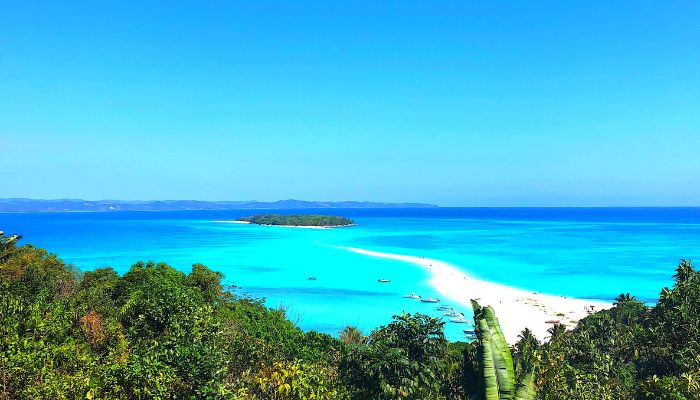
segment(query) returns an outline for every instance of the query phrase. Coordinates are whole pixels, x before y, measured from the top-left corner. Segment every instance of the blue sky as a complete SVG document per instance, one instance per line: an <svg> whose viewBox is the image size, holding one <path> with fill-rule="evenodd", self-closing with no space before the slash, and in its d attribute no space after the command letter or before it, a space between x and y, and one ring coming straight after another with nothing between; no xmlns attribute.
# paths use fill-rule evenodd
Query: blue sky
<svg viewBox="0 0 700 400"><path fill-rule="evenodd" d="M197 1L41 2L0 0L0 167L3 171L0 197L132 199L274 200L278 199L408 201L470 206L511 206L700 205L700 3L694 1L460 2L271 2Z"/></svg>

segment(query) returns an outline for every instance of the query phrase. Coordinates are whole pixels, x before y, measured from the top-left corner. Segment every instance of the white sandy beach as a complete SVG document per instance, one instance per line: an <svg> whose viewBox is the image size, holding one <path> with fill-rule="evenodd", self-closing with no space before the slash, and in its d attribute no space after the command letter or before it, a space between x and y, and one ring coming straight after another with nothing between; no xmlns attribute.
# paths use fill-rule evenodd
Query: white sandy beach
<svg viewBox="0 0 700 400"><path fill-rule="evenodd" d="M596 310L610 308L612 304L594 300L578 299L537 293L474 278L464 273L453 266L441 261L420 257L379 252L350 247L338 246L337 247L365 255L393 259L418 264L432 273L430 284L446 297L442 299L443 303L471 307L470 299L475 299L482 305L490 305L495 309L508 344L514 344L524 327L530 328L539 340L548 340L547 329L552 325L546 321L558 320L569 329L575 327L577 321L588 315L586 307L593 305Z"/></svg>

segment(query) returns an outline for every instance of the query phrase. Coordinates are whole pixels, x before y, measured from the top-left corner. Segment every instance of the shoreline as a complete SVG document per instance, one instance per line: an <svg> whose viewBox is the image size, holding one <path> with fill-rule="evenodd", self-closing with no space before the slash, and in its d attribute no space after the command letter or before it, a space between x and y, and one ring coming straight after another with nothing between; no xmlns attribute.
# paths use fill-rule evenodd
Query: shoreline
<svg viewBox="0 0 700 400"><path fill-rule="evenodd" d="M594 306L596 311L612 307L612 303L608 303L598 300L591 300L552 295L529 291L472 277L446 262L422 257L381 252L346 246L333 246L337 248L368 256L398 260L421 266L431 273L429 284L456 305L466 306L471 309L470 299L476 299L482 306L491 305L495 310L507 342L512 345L518 340L518 336L524 328L528 327L541 342L548 338L547 329L553 325L545 321L558 320L568 329L574 328L579 320L589 315L586 306Z"/></svg>
<svg viewBox="0 0 700 400"><path fill-rule="evenodd" d="M260 224L255 224L248 221L228 220L217 220L211 222L220 223L245 224L267 227L276 227L291 228L314 229L329 229L342 228L356 226L356 224L342 225L321 226L305 225L282 225Z"/></svg>

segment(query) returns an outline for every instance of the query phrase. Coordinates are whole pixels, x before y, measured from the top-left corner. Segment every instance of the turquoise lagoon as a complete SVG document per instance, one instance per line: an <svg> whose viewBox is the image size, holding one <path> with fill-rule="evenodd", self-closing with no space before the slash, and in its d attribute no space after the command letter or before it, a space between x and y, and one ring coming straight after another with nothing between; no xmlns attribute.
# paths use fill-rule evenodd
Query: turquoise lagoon
<svg viewBox="0 0 700 400"><path fill-rule="evenodd" d="M353 253L334 246L349 246L391 253L419 256L447 261L472 276L530 290L573 297L610 300L622 292L629 292L648 303L654 301L662 287L671 285L674 268L680 258L698 258L700 254L700 208L436 208L432 209L371 209L275 210L276 213L321 213L341 215L355 219L357 226L337 229L309 229L214 223L252 214L260 210L151 212L0 214L0 230L26 235L24 241L46 248L83 270L110 266L123 273L137 260L163 261L180 270L189 271L191 264L199 262L225 274L226 281L237 286L237 293L265 299L269 307L285 307L290 318L303 328L335 334L346 325L356 325L366 332L390 322L391 316L403 312L418 312L441 316L434 306L401 297L411 292L440 298L439 293L429 285L429 272L414 264ZM466 326L446 323L448 337L456 341ZM392 283L380 284L378 278L390 279Z"/></svg>

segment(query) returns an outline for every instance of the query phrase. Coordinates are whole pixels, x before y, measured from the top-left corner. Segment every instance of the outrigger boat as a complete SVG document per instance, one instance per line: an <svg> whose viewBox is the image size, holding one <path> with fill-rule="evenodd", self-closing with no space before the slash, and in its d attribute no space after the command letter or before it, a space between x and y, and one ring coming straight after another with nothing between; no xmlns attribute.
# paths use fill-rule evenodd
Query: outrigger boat
<svg viewBox="0 0 700 400"><path fill-rule="evenodd" d="M392 282L388 279L385 279L381 278L383 279L378 279L378 282L381 283L387 283Z"/></svg>
<svg viewBox="0 0 700 400"><path fill-rule="evenodd" d="M459 312L455 310L445 313L443 313L443 316L452 317L464 317L464 314Z"/></svg>
<svg viewBox="0 0 700 400"><path fill-rule="evenodd" d="M426 303L436 303L440 302L440 300L430 297L426 299L422 299L419 301Z"/></svg>
<svg viewBox="0 0 700 400"><path fill-rule="evenodd" d="M464 316L460 316L462 317L452 318L448 321L455 323L471 323L471 321L467 319L464 318Z"/></svg>
<svg viewBox="0 0 700 400"><path fill-rule="evenodd" d="M444 304L439 306L438 306L435 308L439 311L454 311L454 309L448 305Z"/></svg>
<svg viewBox="0 0 700 400"><path fill-rule="evenodd" d="M404 298L415 299L421 299L421 296L418 295L414 292L411 293L411 294L403 296Z"/></svg>

